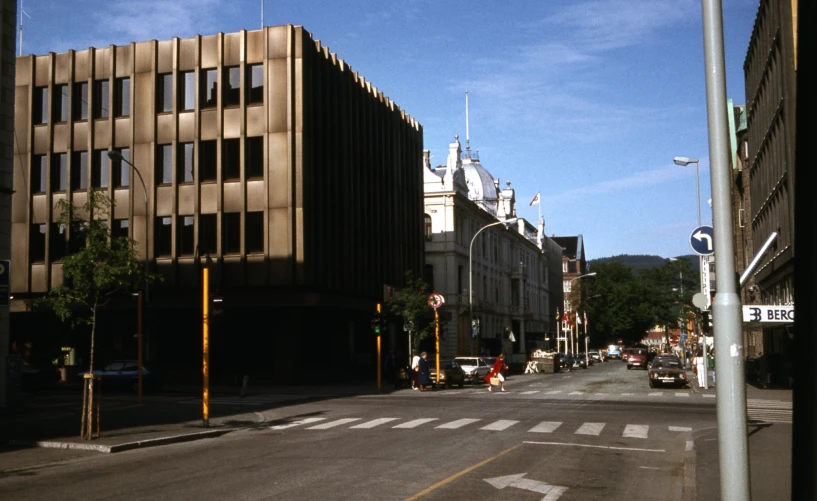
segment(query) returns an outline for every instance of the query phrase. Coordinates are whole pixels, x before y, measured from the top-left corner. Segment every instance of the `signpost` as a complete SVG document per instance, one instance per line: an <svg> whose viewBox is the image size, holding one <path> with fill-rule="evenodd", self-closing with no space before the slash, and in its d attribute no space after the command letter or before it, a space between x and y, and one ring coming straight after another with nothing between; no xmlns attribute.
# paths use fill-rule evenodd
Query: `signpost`
<svg viewBox="0 0 817 501"><path fill-rule="evenodd" d="M696 228L692 233L690 237L690 246L695 253L706 256L714 254L714 231L713 227L704 225Z"/></svg>
<svg viewBox="0 0 817 501"><path fill-rule="evenodd" d="M444 298L441 294L433 293L428 296L428 304L434 309L435 331L435 347L436 353L435 357L436 361L436 385L439 389L440 383L440 347L439 324L439 317L438 308L444 304Z"/></svg>

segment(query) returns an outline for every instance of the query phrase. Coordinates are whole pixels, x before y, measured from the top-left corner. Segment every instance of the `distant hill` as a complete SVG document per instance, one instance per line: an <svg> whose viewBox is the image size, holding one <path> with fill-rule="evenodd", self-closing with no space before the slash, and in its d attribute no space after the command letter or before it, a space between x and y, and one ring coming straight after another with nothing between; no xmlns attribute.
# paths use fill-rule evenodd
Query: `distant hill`
<svg viewBox="0 0 817 501"><path fill-rule="evenodd" d="M616 256L594 259L588 261L588 266L591 272L595 264L617 261L629 267L634 271L662 266L666 262L666 258L654 255L630 255L625 254ZM679 259L685 259L689 261L692 269L699 273L700 271L700 261L698 255L690 255L678 256Z"/></svg>

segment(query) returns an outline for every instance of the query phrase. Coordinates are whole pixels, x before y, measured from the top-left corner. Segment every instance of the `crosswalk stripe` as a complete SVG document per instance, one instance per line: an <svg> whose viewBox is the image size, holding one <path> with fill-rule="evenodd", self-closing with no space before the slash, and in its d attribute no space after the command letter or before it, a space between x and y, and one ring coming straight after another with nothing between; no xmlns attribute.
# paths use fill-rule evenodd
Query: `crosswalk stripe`
<svg viewBox="0 0 817 501"><path fill-rule="evenodd" d="M574 391L568 394L571 395L582 395L585 393L583 392L578 391Z"/></svg>
<svg viewBox="0 0 817 501"><path fill-rule="evenodd" d="M651 397L660 396L664 394L660 392L652 392L654 393L649 393L648 396Z"/></svg>
<svg viewBox="0 0 817 501"><path fill-rule="evenodd" d="M534 394L540 392L537 390L529 390L531 391L526 391L520 392L520 394L525 395Z"/></svg>
<svg viewBox="0 0 817 501"><path fill-rule="evenodd" d="M703 397L706 398L714 398L717 396L713 394L704 394Z"/></svg>
<svg viewBox="0 0 817 501"><path fill-rule="evenodd" d="M529 430L529 432L540 433L551 433L557 429L563 422L551 422L545 421L538 424Z"/></svg>
<svg viewBox="0 0 817 501"><path fill-rule="evenodd" d="M520 421L508 420L499 420L495 422L480 428L481 430L492 431L502 431L518 423Z"/></svg>
<svg viewBox="0 0 817 501"><path fill-rule="evenodd" d="M670 426L668 427L669 431L678 432L687 432L692 431L692 427L686 427Z"/></svg>
<svg viewBox="0 0 817 501"><path fill-rule="evenodd" d="M605 423L584 423L581 427L574 432L575 434L586 435L599 435L605 426Z"/></svg>
<svg viewBox="0 0 817 501"><path fill-rule="evenodd" d="M396 420L400 418L380 418L371 421L350 427L350 429L366 429L373 428L382 424Z"/></svg>
<svg viewBox="0 0 817 501"><path fill-rule="evenodd" d="M435 428L442 429L455 429L480 421L480 419L464 418L440 425Z"/></svg>
<svg viewBox="0 0 817 501"><path fill-rule="evenodd" d="M635 394L633 393L623 393L620 395L625 396L632 396Z"/></svg>
<svg viewBox="0 0 817 501"><path fill-rule="evenodd" d="M562 393L562 391L560 390L554 390L552 391L546 392L546 394L551 395Z"/></svg>
<svg viewBox="0 0 817 501"><path fill-rule="evenodd" d="M394 426L393 428L405 429L409 429L418 427L429 422L438 420L438 418L421 418L410 421Z"/></svg>
<svg viewBox="0 0 817 501"><path fill-rule="evenodd" d="M674 394L678 397L689 397L689 393L682 392L678 392Z"/></svg>
<svg viewBox="0 0 817 501"><path fill-rule="evenodd" d="M313 430L322 430L331 428L345 424L360 420L362 418L345 418L315 426L313 426L306 429Z"/></svg>
<svg viewBox="0 0 817 501"><path fill-rule="evenodd" d="M648 437L649 425L639 425L627 424L622 435L622 436L626 438L641 438L645 439Z"/></svg>
<svg viewBox="0 0 817 501"><path fill-rule="evenodd" d="M290 423L279 425L271 426L270 429L275 430L281 430L302 425L308 424L325 420L327 418L317 417L311 418L306 418L294 421Z"/></svg>

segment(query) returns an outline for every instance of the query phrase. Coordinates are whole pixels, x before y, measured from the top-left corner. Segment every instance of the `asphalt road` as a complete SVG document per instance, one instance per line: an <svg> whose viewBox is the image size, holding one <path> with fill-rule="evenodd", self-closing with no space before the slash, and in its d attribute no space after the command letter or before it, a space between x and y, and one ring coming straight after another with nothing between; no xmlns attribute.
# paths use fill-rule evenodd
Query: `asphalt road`
<svg viewBox="0 0 817 501"><path fill-rule="evenodd" d="M513 376L506 383L507 393L488 393L485 386L427 392L403 390L389 394L323 400L264 409L264 395L254 395L257 411L265 416L266 422L219 438L110 455L75 454L60 458L56 456L0 476L0 499L37 500L58 496L63 499L332 500L528 500L535 501L606 500L718 500L715 400L686 389L649 389L646 371L628 371L622 362L613 361L569 373ZM786 424L758 433L773 452L776 433L786 433ZM232 405L226 400L215 405Z"/></svg>

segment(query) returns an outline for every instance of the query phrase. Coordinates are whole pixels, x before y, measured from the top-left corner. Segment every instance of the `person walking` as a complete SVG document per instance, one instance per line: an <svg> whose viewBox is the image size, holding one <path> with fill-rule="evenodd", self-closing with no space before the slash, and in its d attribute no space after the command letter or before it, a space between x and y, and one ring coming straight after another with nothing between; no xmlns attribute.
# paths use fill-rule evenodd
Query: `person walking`
<svg viewBox="0 0 817 501"><path fill-rule="evenodd" d="M419 362L420 358L417 354L416 350L412 350L411 371L410 378L411 376L411 384L413 390L418 390L418 378Z"/></svg>
<svg viewBox="0 0 817 501"><path fill-rule="evenodd" d="M426 387L431 385L430 370L427 358L427 352L422 352L420 358L418 362L417 381L419 386L419 391L426 391L429 389Z"/></svg>
<svg viewBox="0 0 817 501"><path fill-rule="evenodd" d="M504 354L500 354L494 364L492 368L483 380L489 385L488 392L492 392L492 379L495 378L498 380L500 387L500 392L507 392L504 388L504 381L505 379L501 372L509 367L503 362L505 358Z"/></svg>
<svg viewBox="0 0 817 501"><path fill-rule="evenodd" d="M703 355L702 351L698 351L692 362L698 380L699 388L704 388L704 383L707 369L707 365L706 360Z"/></svg>

